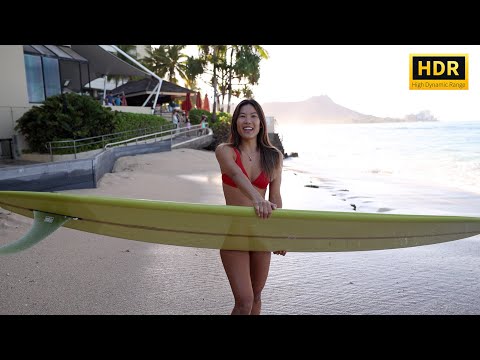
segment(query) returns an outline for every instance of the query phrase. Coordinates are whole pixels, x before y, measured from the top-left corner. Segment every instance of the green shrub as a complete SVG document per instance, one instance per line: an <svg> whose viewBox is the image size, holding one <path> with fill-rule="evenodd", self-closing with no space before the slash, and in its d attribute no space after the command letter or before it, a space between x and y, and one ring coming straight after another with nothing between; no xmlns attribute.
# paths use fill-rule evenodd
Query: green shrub
<svg viewBox="0 0 480 360"><path fill-rule="evenodd" d="M71 93L47 98L43 105L34 107L24 114L18 121L16 129L24 135L30 147L29 151L44 153L50 152L47 146L48 142L63 140L76 140L127 131L131 132L120 136L107 136L103 139L97 139L77 142L75 151L73 141L54 145L53 153L58 154L66 154L102 148L105 144L103 140L118 141L150 133L168 129L173 125L164 118L156 115L148 114L141 114L112 111L109 107L104 107L97 101L88 96Z"/></svg>
<svg viewBox="0 0 480 360"><path fill-rule="evenodd" d="M161 116L149 114L142 114L122 112L115 111L114 121L115 127L115 132L120 132L141 129L148 129L160 131L160 129L166 125L170 126L173 124Z"/></svg>
<svg viewBox="0 0 480 360"><path fill-rule="evenodd" d="M232 115L228 113L224 112L221 112L217 113L217 122L226 122L231 123Z"/></svg>
<svg viewBox="0 0 480 360"><path fill-rule="evenodd" d="M193 109L190 111L188 116L192 125L200 124L202 115L206 115L207 117L207 121L210 122L211 122L211 118L212 114L209 112L205 110L201 109Z"/></svg>
<svg viewBox="0 0 480 360"><path fill-rule="evenodd" d="M209 123L209 127L213 130L213 140L211 144L205 149L209 150L215 150L218 145L226 141L227 143L230 132L232 114L222 112L217 114L217 122Z"/></svg>
<svg viewBox="0 0 480 360"><path fill-rule="evenodd" d="M96 100L88 96L84 96L72 93L53 96L46 99L42 106L38 106L34 107L28 111L19 119L15 129L23 134L29 145L31 151L43 153L49 152L45 144L51 141L55 141L67 139L75 139L96 136L113 132L115 127L114 122L114 114L109 108L105 108Z"/></svg>

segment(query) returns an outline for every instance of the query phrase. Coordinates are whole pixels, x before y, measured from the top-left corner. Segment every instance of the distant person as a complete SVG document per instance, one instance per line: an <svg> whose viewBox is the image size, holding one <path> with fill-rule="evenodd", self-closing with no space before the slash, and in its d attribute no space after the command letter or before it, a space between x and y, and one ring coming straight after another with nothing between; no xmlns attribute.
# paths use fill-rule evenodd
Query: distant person
<svg viewBox="0 0 480 360"><path fill-rule="evenodd" d="M121 106L122 104L122 100L119 94L115 97L114 102L115 106Z"/></svg>
<svg viewBox="0 0 480 360"><path fill-rule="evenodd" d="M187 115L186 122L187 136L190 136L191 123L189 118L188 117Z"/></svg>
<svg viewBox="0 0 480 360"><path fill-rule="evenodd" d="M173 100L174 99L172 99L169 104L168 107L169 112L173 112L174 108L175 110L176 104Z"/></svg>
<svg viewBox="0 0 480 360"><path fill-rule="evenodd" d="M208 124L207 117L204 113L201 118L201 129L200 131L201 135L206 135L207 133Z"/></svg>
<svg viewBox="0 0 480 360"><path fill-rule="evenodd" d="M105 104L109 106L113 106L114 104L114 98L111 92L108 92L107 96L105 98Z"/></svg>
<svg viewBox="0 0 480 360"><path fill-rule="evenodd" d="M266 129L266 121L264 113L260 105L254 99L248 99L240 102L235 109L232 118L228 143L218 145L215 152L222 174L223 189L226 205L243 206L253 207L255 213L260 219L267 220L275 209L282 207L282 200L280 188L282 174L283 154L271 144ZM261 310L261 293L266 283L270 266L271 251L250 251L228 250L221 249L220 256L232 290L235 303L231 314L259 315ZM285 251L274 251L275 254L286 255ZM267 187L269 196L266 200Z"/></svg>
<svg viewBox="0 0 480 360"><path fill-rule="evenodd" d="M183 127L186 122L186 112L184 111L180 112L179 113L179 121L180 127Z"/></svg>
<svg viewBox="0 0 480 360"><path fill-rule="evenodd" d="M178 112L175 110L174 109L172 116L172 122L174 126L174 127L176 130L176 132L178 132L179 122L179 118L177 114Z"/></svg>

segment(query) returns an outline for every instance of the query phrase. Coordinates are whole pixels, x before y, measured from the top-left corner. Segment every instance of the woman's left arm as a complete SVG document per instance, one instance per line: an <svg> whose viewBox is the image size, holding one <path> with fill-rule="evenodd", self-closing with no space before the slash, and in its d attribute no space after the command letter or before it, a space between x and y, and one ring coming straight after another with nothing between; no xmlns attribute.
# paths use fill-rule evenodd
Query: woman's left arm
<svg viewBox="0 0 480 360"><path fill-rule="evenodd" d="M282 178L283 160L283 156L281 156L279 165L275 171L275 173L273 179L270 183L269 194L269 201L277 205L277 208L282 208L282 203L281 190L280 192Z"/></svg>
<svg viewBox="0 0 480 360"><path fill-rule="evenodd" d="M282 199L280 190L282 177L283 161L283 156L281 156L279 166L275 173L275 176L270 184L269 195L269 201L276 204L278 208L282 208ZM280 250L272 252L275 254L285 256L287 252L284 250Z"/></svg>

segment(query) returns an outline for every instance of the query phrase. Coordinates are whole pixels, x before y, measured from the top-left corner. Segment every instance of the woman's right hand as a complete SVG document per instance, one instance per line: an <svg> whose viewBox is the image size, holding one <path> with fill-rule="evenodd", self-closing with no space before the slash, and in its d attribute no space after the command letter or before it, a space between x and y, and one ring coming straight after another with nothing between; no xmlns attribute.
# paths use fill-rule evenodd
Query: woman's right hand
<svg viewBox="0 0 480 360"><path fill-rule="evenodd" d="M262 198L254 201L254 207L256 215L263 219L268 219L271 215L273 210L277 209L277 205L267 200Z"/></svg>

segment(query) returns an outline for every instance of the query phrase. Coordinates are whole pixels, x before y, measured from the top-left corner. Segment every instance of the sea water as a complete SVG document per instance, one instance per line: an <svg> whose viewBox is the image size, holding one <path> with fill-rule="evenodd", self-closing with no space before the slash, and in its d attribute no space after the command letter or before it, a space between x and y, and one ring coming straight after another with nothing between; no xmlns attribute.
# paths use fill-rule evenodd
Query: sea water
<svg viewBox="0 0 480 360"><path fill-rule="evenodd" d="M463 215L480 216L480 122L433 122L323 125L278 125L286 153L298 152L298 157L285 158L282 188L283 208L326 210L354 212ZM465 239L439 244L400 249L333 253L288 253L285 257L273 255L270 273L264 293L264 313L269 314L480 314L480 235Z"/></svg>
<svg viewBox="0 0 480 360"><path fill-rule="evenodd" d="M319 210L325 209L320 202L314 205L315 189L327 189L341 201L347 201L349 208L367 212L395 212L445 214L480 214L480 122L478 122L421 122L365 124L305 125L283 125L278 126L286 154L297 152L298 156L285 159L284 166L287 177L287 185L292 183L290 173L299 178L296 185L311 186L305 199L297 200L286 197L287 205L291 201L291 207L300 208L305 206ZM328 210L335 206L335 202L328 202ZM339 202L335 210L340 210L343 206Z"/></svg>

